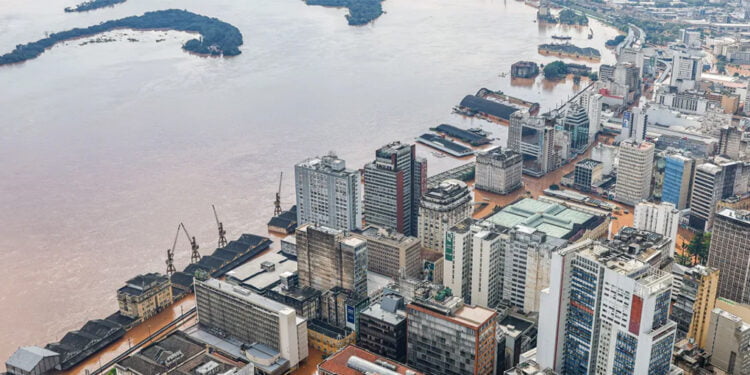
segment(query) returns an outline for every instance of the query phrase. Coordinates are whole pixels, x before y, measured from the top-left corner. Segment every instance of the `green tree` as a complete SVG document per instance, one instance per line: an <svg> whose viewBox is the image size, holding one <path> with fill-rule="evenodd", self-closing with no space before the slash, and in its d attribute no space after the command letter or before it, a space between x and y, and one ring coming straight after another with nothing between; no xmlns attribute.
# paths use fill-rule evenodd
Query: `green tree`
<svg viewBox="0 0 750 375"><path fill-rule="evenodd" d="M686 246L683 244L683 248L687 250L688 254L694 257L698 260L700 264L706 264L708 258L711 238L711 234L707 232L702 233L697 233Z"/></svg>

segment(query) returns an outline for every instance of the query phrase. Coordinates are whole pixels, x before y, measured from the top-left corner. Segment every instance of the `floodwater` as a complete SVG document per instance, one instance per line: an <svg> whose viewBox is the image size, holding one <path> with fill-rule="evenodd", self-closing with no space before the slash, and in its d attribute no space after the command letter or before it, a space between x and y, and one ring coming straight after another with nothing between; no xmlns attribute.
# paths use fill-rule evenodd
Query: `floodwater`
<svg viewBox="0 0 750 375"><path fill-rule="evenodd" d="M0 363L20 345L44 345L83 325L87 319L102 318L117 310L115 291L129 278L142 272L164 272L164 256L179 222L183 222L207 254L215 248L216 236L211 204L215 205L231 239L245 232L266 235L265 224L271 215L280 172L284 171L281 196L285 209L293 203L292 167L297 161L334 150L356 169L372 158L376 148L392 140L410 140L438 123L484 127L505 143L507 128L450 114L464 95L486 87L541 103L544 111L575 93L570 81L553 84L537 81L511 85L509 66L519 59L550 63L555 58L538 56L536 45L550 41L553 34L570 34L575 45L600 48L605 64L615 59L603 43L617 32L592 20L594 39L587 40L588 29L534 24L536 10L516 1L470 0L388 0L383 3L385 14L367 27L348 27L342 9L306 6L301 0L130 0L118 6L76 15L62 12L77 0L0 0L0 54L12 50L15 45L41 39L45 33L80 27L158 9L179 8L222 19L238 27L245 37L241 56L226 59L197 57L181 51L180 45L192 36L174 32L112 32L106 36L115 42L81 44L87 40L76 40L54 47L35 60L0 68L0 251L4 272L0 273ZM420 146L417 153L429 157L431 175L461 163L451 158L435 158L431 149ZM181 237L174 258L179 270L189 262L189 245Z"/></svg>

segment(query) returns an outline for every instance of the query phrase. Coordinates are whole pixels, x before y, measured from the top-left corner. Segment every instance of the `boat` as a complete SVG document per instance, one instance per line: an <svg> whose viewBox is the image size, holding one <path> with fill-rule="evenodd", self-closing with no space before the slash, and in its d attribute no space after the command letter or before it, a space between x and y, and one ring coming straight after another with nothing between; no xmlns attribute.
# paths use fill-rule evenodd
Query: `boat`
<svg viewBox="0 0 750 375"><path fill-rule="evenodd" d="M569 36L553 35L552 34L552 38L558 40L569 40L573 38Z"/></svg>

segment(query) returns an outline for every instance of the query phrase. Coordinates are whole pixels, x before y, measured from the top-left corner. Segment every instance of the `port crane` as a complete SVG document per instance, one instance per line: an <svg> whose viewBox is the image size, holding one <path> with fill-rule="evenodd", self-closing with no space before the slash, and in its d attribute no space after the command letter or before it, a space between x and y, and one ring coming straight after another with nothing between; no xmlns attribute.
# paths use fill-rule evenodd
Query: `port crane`
<svg viewBox="0 0 750 375"><path fill-rule="evenodd" d="M201 257L198 251L199 247L194 236L192 238L189 234L186 228L183 223L180 223L180 226L187 237L191 245L191 259L190 263L192 264L197 263L200 261Z"/></svg>
<svg viewBox="0 0 750 375"><path fill-rule="evenodd" d="M283 172L280 173L279 185L278 190L275 197L274 206L274 217L279 216L281 213L281 208L280 195L282 183L283 176Z"/></svg>
<svg viewBox="0 0 750 375"><path fill-rule="evenodd" d="M223 226L223 223L219 221L218 215L214 205L212 203L212 207L213 211L216 221L218 229L219 238L218 239L218 247L221 248L225 247L227 245L226 232Z"/></svg>
<svg viewBox="0 0 750 375"><path fill-rule="evenodd" d="M166 265L167 267L166 272L167 276L170 276L176 272L176 268L174 266L174 252L179 235L180 234L181 224L179 224L177 229L175 237L173 242L173 246L167 250L167 254Z"/></svg>

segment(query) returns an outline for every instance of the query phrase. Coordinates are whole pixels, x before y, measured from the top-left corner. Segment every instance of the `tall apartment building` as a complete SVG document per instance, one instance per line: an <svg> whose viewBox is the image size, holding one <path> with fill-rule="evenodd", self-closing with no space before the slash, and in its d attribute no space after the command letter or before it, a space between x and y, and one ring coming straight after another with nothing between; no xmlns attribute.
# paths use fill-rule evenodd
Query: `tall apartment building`
<svg viewBox="0 0 750 375"><path fill-rule="evenodd" d="M742 162L716 158L713 163L704 163L696 167L693 183L690 207L691 211L689 226L699 231L711 230L717 205L721 200L737 194L743 194L747 192L748 188L747 174L750 170Z"/></svg>
<svg viewBox="0 0 750 375"><path fill-rule="evenodd" d="M695 159L676 153L674 154L669 154L665 156L665 167L664 178L662 186L662 202L668 202L674 204L679 211L687 208L690 198L691 187L695 168Z"/></svg>
<svg viewBox="0 0 750 375"><path fill-rule="evenodd" d="M674 258L674 254L681 213L675 207L673 203L663 202L659 204L649 202L640 202L635 206L634 215L634 227L638 229L654 232L662 235L668 238L672 239L669 256Z"/></svg>
<svg viewBox="0 0 750 375"><path fill-rule="evenodd" d="M595 90L586 90L580 97L580 103L585 109L588 115L589 125L589 135L588 137L591 142L595 141L597 134L601 127L601 117L603 101L603 96Z"/></svg>
<svg viewBox="0 0 750 375"><path fill-rule="evenodd" d="M163 275L156 273L149 273L147 274L139 275L127 281L126 285L117 290L117 297L120 313L125 316L139 320L146 320L173 303L172 286L169 278Z"/></svg>
<svg viewBox="0 0 750 375"><path fill-rule="evenodd" d="M737 160L740 156L742 140L742 131L736 127L729 126L720 128L719 147L718 154ZM744 111L750 111L750 107Z"/></svg>
<svg viewBox="0 0 750 375"><path fill-rule="evenodd" d="M419 209L419 238L423 247L437 251L442 251L445 234L448 229L456 223L472 215L472 197L468 187L463 181L450 179L442 182L437 186L429 188L422 197Z"/></svg>
<svg viewBox="0 0 750 375"><path fill-rule="evenodd" d="M701 56L682 52L675 51L673 56L672 65L672 71L670 77L670 86L676 87L680 92L694 89L698 81L700 81L702 68Z"/></svg>
<svg viewBox="0 0 750 375"><path fill-rule="evenodd" d="M733 375L750 374L750 324L739 317L729 312L723 310L719 308L715 308L711 314L711 318L706 349L711 355L711 365L727 374Z"/></svg>
<svg viewBox="0 0 750 375"><path fill-rule="evenodd" d="M671 292L672 276L634 257L627 251L621 251L587 239L552 254L550 287L542 292L541 301L537 359L540 365L568 375L643 374L661 375L682 373L671 365L672 349L675 338L676 324L668 319Z"/></svg>
<svg viewBox="0 0 750 375"><path fill-rule="evenodd" d="M651 183L653 168L654 152L655 146L648 142L639 142L631 140L622 141L619 148L619 161L617 178L615 192L615 200L622 203L633 206L641 201L649 198L651 191Z"/></svg>
<svg viewBox="0 0 750 375"><path fill-rule="evenodd" d="M590 142L589 133L589 119L585 108L576 103L570 105L563 120L563 129L570 134L570 151L576 154L584 153Z"/></svg>
<svg viewBox="0 0 750 375"><path fill-rule="evenodd" d="M206 281L195 280L195 291L198 323L212 332L220 332L225 335L230 336L248 345L257 343L265 345L279 352L282 357L290 362L291 368L295 368L299 362L308 357L307 334L307 320L298 317L294 309L259 295L255 294L248 290L216 279L210 279Z"/></svg>
<svg viewBox="0 0 750 375"><path fill-rule="evenodd" d="M475 188L481 190L499 194L507 194L521 187L522 186L523 158L519 153L506 149L504 150L499 147L491 150L478 153L476 157L475 180Z"/></svg>
<svg viewBox="0 0 750 375"><path fill-rule="evenodd" d="M677 294L673 296L674 303L669 318L677 323L677 341L684 338L692 339L698 347L705 349L711 315L711 311L715 308L719 279L719 270L697 265L686 270L682 277Z"/></svg>
<svg viewBox="0 0 750 375"><path fill-rule="evenodd" d="M555 134L554 119L542 117L533 117L524 111L516 111L511 115L508 133L508 148L513 151L522 154L524 160L523 173L538 177L543 175L552 170L557 168L558 155L554 144Z"/></svg>
<svg viewBox="0 0 750 375"><path fill-rule="evenodd" d="M346 169L344 160L338 158L334 153L325 156L308 159L295 165L295 181L298 225L312 223L336 229L347 230L353 230L361 227L362 219L362 212L360 196L360 176L358 172L350 169Z"/></svg>
<svg viewBox="0 0 750 375"><path fill-rule="evenodd" d="M622 129L620 135L616 137L616 141L632 140L638 142L644 141L648 126L648 116L645 108L634 107L631 111L625 111L623 114Z"/></svg>
<svg viewBox="0 0 750 375"><path fill-rule="evenodd" d="M407 331L404 298L397 295L392 294L383 296L379 303L372 304L359 314L359 327L357 344L361 347L374 353L402 363L406 363L407 343Z"/></svg>
<svg viewBox="0 0 750 375"><path fill-rule="evenodd" d="M353 291L360 295L367 296L367 242L342 231L308 224L297 228L296 235L299 283L301 287L309 286L321 291L326 291L336 287Z"/></svg>
<svg viewBox="0 0 750 375"><path fill-rule="evenodd" d="M427 169L427 163L425 159L416 157L414 145L393 142L378 149L375 154L375 161L364 165L364 198L365 220L367 224L380 226L386 228L392 228L401 233L412 236L417 236L418 230L418 213L420 197L426 191Z"/></svg>
<svg viewBox="0 0 750 375"><path fill-rule="evenodd" d="M476 228L472 228L476 221L470 217L453 226L450 230L446 232L444 247L443 278L443 285L451 289L455 295L459 296L468 304L473 303L471 294L472 290L472 243Z"/></svg>
<svg viewBox="0 0 750 375"><path fill-rule="evenodd" d="M723 209L716 216L712 233L708 262L708 266L718 269L721 273L719 283L718 296L742 303L750 304L750 241L749 237L750 231L750 211Z"/></svg>
<svg viewBox="0 0 750 375"><path fill-rule="evenodd" d="M412 367L429 374L464 374L487 375L495 374L497 345L496 344L496 311L484 308L465 305L460 297L451 296L448 289L443 289L432 299L416 299L407 306L408 343L407 362Z"/></svg>
<svg viewBox="0 0 750 375"><path fill-rule="evenodd" d="M372 271L395 279L405 277L411 278L418 277L421 273L421 248L419 239L401 234L392 229L387 229L374 226L369 226L360 232L353 233L353 235L367 241L367 245L368 261L367 265L368 271Z"/></svg>

